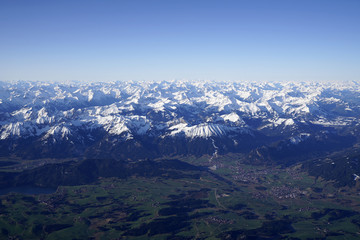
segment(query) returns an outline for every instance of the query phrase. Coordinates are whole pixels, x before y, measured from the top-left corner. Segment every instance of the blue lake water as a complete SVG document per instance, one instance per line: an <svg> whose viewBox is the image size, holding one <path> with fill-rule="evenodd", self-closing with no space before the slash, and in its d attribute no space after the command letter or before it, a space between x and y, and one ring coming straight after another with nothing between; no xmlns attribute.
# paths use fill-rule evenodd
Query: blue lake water
<svg viewBox="0 0 360 240"><path fill-rule="evenodd" d="M50 194L56 192L56 188L47 188L32 186L21 186L17 187L12 187L0 189L0 195L5 195L11 193L20 193L30 195L46 194Z"/></svg>

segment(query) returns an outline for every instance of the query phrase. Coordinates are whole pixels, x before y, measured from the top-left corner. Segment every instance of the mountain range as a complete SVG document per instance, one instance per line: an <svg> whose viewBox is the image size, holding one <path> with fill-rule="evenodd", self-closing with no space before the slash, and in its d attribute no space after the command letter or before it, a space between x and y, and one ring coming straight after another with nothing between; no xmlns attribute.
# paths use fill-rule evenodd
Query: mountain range
<svg viewBox="0 0 360 240"><path fill-rule="evenodd" d="M12 156L31 159L45 158L90 157L109 157L117 159L136 159L175 155L200 155L207 154L211 156L232 152L246 153L248 160L254 162L264 159L289 163L292 158L305 158L310 154L344 149L352 146L358 142L360 119L360 82L328 83L300 82L248 82L198 82L184 81L88 83L71 82L67 83L52 83L19 81L12 83L0 82L0 156L5 157Z"/></svg>

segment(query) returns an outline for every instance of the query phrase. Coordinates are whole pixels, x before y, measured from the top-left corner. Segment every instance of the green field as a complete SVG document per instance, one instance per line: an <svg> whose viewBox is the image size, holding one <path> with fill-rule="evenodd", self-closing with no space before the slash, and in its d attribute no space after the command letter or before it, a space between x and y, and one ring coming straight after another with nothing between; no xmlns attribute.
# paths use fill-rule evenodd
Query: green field
<svg viewBox="0 0 360 240"><path fill-rule="evenodd" d="M0 196L0 239L180 239L356 239L360 239L360 196L356 187L334 188L332 183L309 176L298 165L290 168L255 166L243 164L234 156L221 156L209 162L205 156L201 159L191 158L180 158L181 161L204 167L202 171L180 169L175 172L163 172L159 175L146 177L135 175L123 179L112 177L101 177L91 184L76 186L59 186L56 193L45 195L35 195L11 194ZM213 170L206 170L211 166Z"/></svg>

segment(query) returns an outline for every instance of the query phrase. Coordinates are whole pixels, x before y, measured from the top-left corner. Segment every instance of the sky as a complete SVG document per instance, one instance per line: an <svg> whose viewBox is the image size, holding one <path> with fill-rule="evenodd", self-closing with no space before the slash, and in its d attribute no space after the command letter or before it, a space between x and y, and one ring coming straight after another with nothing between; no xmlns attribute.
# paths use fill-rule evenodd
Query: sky
<svg viewBox="0 0 360 240"><path fill-rule="evenodd" d="M360 0L160 0L63 0L59 1L19 0L0 0L0 81L30 80L35 81L125 81L129 80L144 81L155 81L179 79L196 80L239 81L360 81Z"/></svg>

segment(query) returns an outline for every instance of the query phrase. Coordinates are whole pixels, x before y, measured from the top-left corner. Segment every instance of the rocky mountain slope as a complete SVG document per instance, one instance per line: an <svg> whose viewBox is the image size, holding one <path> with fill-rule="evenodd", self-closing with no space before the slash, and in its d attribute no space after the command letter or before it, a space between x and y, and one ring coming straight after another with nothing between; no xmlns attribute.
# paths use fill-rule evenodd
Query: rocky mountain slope
<svg viewBox="0 0 360 240"><path fill-rule="evenodd" d="M276 150L290 148L289 152L316 148L320 151L327 151L334 147L343 148L351 146L357 142L360 117L360 84L356 82L338 83L271 83L233 83L164 81L160 82L70 83L52 83L30 82L0 83L0 156L19 156L23 158L35 158L50 157L55 158L87 156L95 157L130 158L141 158L180 154L219 154L229 152L252 152L251 156L256 160L270 154L277 156Z"/></svg>

